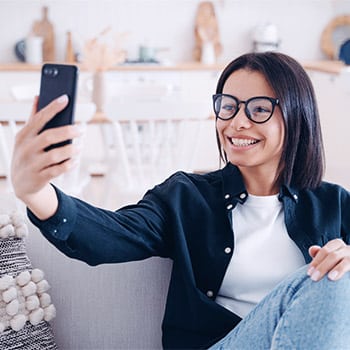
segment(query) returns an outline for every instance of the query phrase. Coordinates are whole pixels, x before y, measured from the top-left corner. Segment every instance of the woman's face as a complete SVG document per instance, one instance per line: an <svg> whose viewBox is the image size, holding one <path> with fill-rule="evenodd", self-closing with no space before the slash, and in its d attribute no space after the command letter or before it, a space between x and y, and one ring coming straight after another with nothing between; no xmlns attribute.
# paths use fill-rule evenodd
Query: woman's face
<svg viewBox="0 0 350 350"><path fill-rule="evenodd" d="M216 125L220 141L229 161L233 164L238 166L242 171L246 169L267 171L271 174L276 174L283 148L285 133L284 121L279 106L276 107L272 116L266 123L261 124L257 124L248 119L244 110L245 104L242 103L239 111L234 118L226 121L218 119ZM244 69L240 69L232 74L226 81L223 89L223 93L232 95L243 101L256 96L265 96L274 98L278 98L261 73Z"/></svg>

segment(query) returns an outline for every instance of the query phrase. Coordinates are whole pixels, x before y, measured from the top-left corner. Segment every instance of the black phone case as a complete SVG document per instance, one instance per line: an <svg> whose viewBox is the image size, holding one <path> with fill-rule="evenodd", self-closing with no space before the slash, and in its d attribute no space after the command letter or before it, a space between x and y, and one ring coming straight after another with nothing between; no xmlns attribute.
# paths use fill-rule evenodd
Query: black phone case
<svg viewBox="0 0 350 350"><path fill-rule="evenodd" d="M39 111L52 101L65 93L69 99L69 103L62 111L57 114L47 123L41 131L48 129L74 123L74 113L78 74L78 68L73 65L51 64L44 64L41 71L41 80L38 107ZM72 142L68 140L63 142L49 146L45 150L47 151L53 148L62 146Z"/></svg>

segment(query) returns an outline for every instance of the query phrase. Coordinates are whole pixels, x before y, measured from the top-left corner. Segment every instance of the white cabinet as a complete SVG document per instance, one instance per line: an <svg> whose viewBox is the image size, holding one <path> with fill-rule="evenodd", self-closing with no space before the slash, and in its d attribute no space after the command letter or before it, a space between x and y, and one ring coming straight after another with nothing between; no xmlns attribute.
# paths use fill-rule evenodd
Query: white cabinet
<svg viewBox="0 0 350 350"><path fill-rule="evenodd" d="M40 79L40 75L39 71L24 71L26 72L18 71L0 71L0 102L7 101L12 101L15 99L14 90L20 92L20 87L26 87L28 92L29 90L34 93L38 94L39 90Z"/></svg>
<svg viewBox="0 0 350 350"><path fill-rule="evenodd" d="M214 71L168 71L152 71L138 72L112 71L106 73L106 97L105 112L109 118L118 120L123 119L174 118L206 118L212 113L211 96L215 91L218 72Z"/></svg>
<svg viewBox="0 0 350 350"><path fill-rule="evenodd" d="M349 129L350 131L350 72L345 69L339 74L335 74L316 72L309 72L310 77L314 85L316 96L318 102L325 149L326 161L326 179L333 182L339 183L350 189L350 158L348 154L348 150L350 146Z"/></svg>
<svg viewBox="0 0 350 350"><path fill-rule="evenodd" d="M130 163L134 165L143 161L137 156L143 153L143 159L147 158L145 148L150 147L153 155L158 154L160 163L172 152L172 161L168 160L163 171L156 171L159 176L157 182L164 178L177 169L189 171L203 171L217 169L219 165L219 156L216 143L215 123L213 119L207 120L212 114L212 95L215 91L219 71L161 70L163 71L111 71L104 73L106 98L104 108L106 116L113 121L121 121L123 130L130 128L124 136L126 147L133 156ZM93 138L91 129L87 141L92 139L96 142L86 144L84 154L92 159L90 169L91 173L108 172L112 171L96 165L101 163L100 159L106 154L106 147L111 148L116 147L115 129L106 130L105 126L95 127ZM91 94L91 77L87 77L85 83L89 88ZM116 165L121 162L118 157L108 161ZM125 127L126 121L134 121L138 124ZM135 171L142 174L142 169L139 165ZM178 120L186 120L186 124L179 124ZM176 164L172 163L175 158L179 160ZM159 121L168 121L168 123L159 123ZM134 143L139 143L139 147L135 147ZM160 135L160 127L164 134ZM181 162L179 158L186 159Z"/></svg>
<svg viewBox="0 0 350 350"><path fill-rule="evenodd" d="M205 67L201 69L178 69L162 67L156 69L144 67L133 70L130 67L106 71L104 75L105 87L105 97L104 110L108 118L113 121L160 119L206 119L212 115L212 100L211 95L215 93L216 84L222 67L216 69ZM0 120L9 116L24 121L29 115L33 98L39 92L40 74L39 69L32 71L10 71L0 70ZM198 151L195 156L197 170L209 170L218 167L218 153L216 149L215 123L212 119L209 123L203 123L200 134L192 136L198 138ZM83 156L86 162L95 161L103 161L107 146L112 144L108 138L115 137L104 132L101 137L97 127L88 125L89 131L85 140ZM81 70L79 76L77 104L91 101L92 95L92 73ZM91 119L92 115L87 116L76 113L76 119L86 121ZM0 174L4 174L4 160L0 153ZM76 112L81 109L77 106ZM23 108L18 112L19 107Z"/></svg>
<svg viewBox="0 0 350 350"><path fill-rule="evenodd" d="M211 95L215 93L216 83L222 68L219 65L217 69L178 69L162 67L158 69L151 68L135 69L116 69L105 72L105 99L107 111L107 116L111 119L128 119L135 114L132 108L138 108L140 118L152 113L158 116L177 115L181 117L207 117L211 112ZM39 70L30 71L0 70L0 102L4 103L16 100L25 100L29 101L39 92L40 74ZM91 100L92 88L92 73L81 70L79 75L78 86L78 102L86 102ZM173 115L169 112L174 109Z"/></svg>

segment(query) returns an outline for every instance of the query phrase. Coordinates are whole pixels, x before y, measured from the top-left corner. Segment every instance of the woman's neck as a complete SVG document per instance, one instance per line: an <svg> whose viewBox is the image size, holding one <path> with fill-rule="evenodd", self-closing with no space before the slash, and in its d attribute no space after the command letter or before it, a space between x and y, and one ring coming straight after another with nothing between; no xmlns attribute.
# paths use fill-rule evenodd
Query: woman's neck
<svg viewBox="0 0 350 350"><path fill-rule="evenodd" d="M251 169L245 167L239 168L243 177L246 188L249 193L253 195L260 196L266 196L273 195L279 193L279 185L276 181L276 172L270 171L259 171Z"/></svg>

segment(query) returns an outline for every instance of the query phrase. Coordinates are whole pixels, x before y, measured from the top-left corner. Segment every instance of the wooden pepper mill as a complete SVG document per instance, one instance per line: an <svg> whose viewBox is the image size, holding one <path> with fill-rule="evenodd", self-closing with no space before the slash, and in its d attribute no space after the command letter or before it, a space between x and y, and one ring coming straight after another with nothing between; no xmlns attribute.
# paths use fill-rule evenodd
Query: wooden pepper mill
<svg viewBox="0 0 350 350"><path fill-rule="evenodd" d="M55 39L54 28L52 24L48 18L48 7L44 6L42 9L42 19L34 22L32 29L32 33L37 36L41 36L43 39L43 59L45 62L50 61L55 61Z"/></svg>
<svg viewBox="0 0 350 350"><path fill-rule="evenodd" d="M211 48L213 51L214 60L216 60L222 51L222 45L220 41L219 30L213 2L209 1L203 1L198 4L196 19L195 24L195 47L193 52L193 56L195 61L201 61L205 60L205 52L206 48Z"/></svg>
<svg viewBox="0 0 350 350"><path fill-rule="evenodd" d="M72 37L72 35L70 31L67 32L66 44L65 61L67 63L74 63L75 61L75 56L73 44Z"/></svg>

